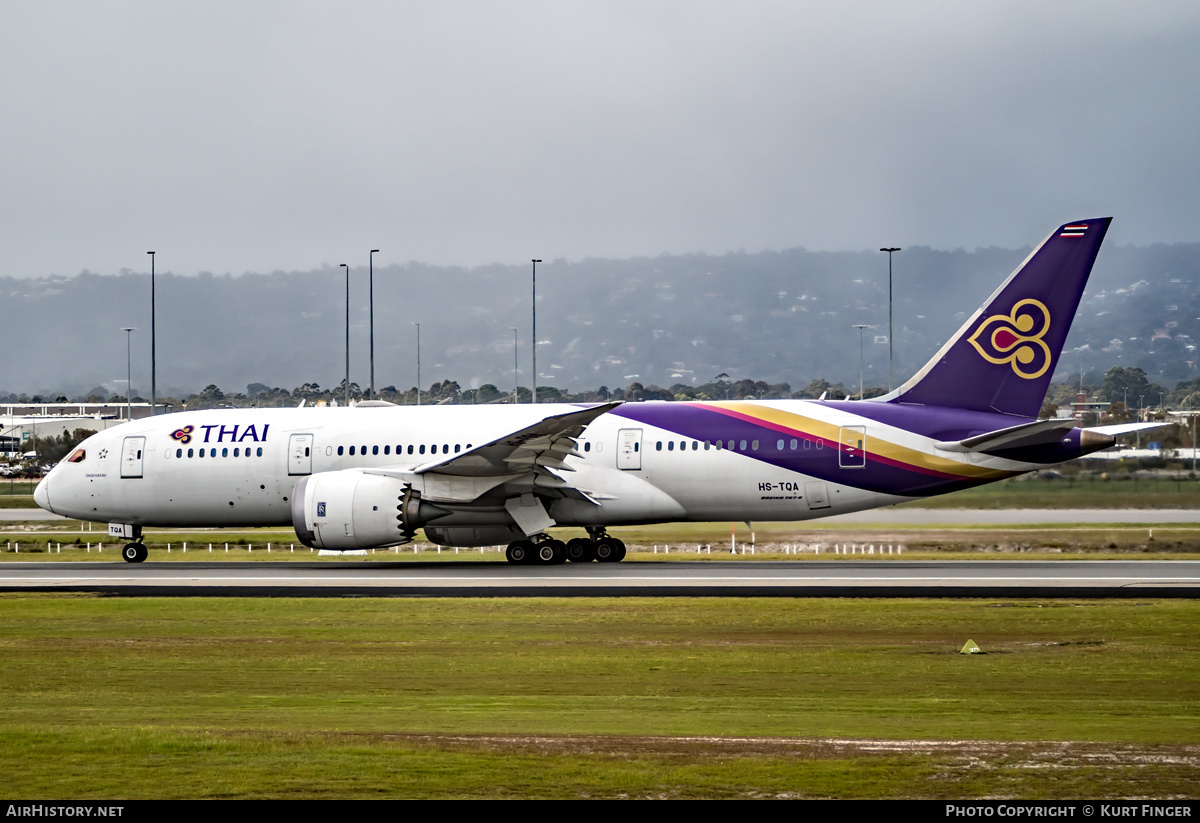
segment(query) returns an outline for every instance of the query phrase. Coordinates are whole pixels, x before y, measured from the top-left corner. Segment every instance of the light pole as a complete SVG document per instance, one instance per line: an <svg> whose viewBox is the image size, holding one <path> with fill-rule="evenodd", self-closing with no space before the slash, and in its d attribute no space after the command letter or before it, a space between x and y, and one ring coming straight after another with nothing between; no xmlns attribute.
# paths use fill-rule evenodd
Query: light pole
<svg viewBox="0 0 1200 823"><path fill-rule="evenodd" d="M345 314L345 366L344 399L345 404L348 408L350 399L349 336L349 330L350 326L349 317L349 269L347 264L340 264L345 270L345 289L346 293Z"/></svg>
<svg viewBox="0 0 1200 823"><path fill-rule="evenodd" d="M536 383L538 375L536 364L536 348L537 344L536 323L536 264L543 261L539 259L532 259L532 341L533 345L532 356L533 370L531 384L531 403L537 404L536 393Z"/></svg>
<svg viewBox="0 0 1200 823"><path fill-rule="evenodd" d="M374 355L373 332L373 254L380 251L377 249L371 249L369 257L369 271L370 293L369 302L370 310L370 392L369 399L374 400Z"/></svg>
<svg viewBox="0 0 1200 823"><path fill-rule="evenodd" d="M155 272L155 250L146 252L151 256L152 268L152 338L151 342L152 380L151 416L155 415L156 395L156 323Z"/></svg>
<svg viewBox="0 0 1200 823"><path fill-rule="evenodd" d="M416 327L416 340L417 344L416 348L417 364L417 405L421 405L421 374L420 351L420 322L411 323Z"/></svg>
<svg viewBox="0 0 1200 823"><path fill-rule="evenodd" d="M515 405L518 401L518 385L519 381L518 362L518 329L514 327L510 327L514 335L514 381L513 404Z"/></svg>
<svg viewBox="0 0 1200 823"><path fill-rule="evenodd" d="M132 393L131 388L131 332L137 329L134 327L122 327L121 330L127 332L127 388L126 392L127 404L127 420L131 420L131 397Z"/></svg>
<svg viewBox="0 0 1200 823"><path fill-rule="evenodd" d="M1143 403L1144 395L1139 395L1139 399L1138 422L1143 422ZM1140 450L1140 430L1137 431L1136 438L1136 448Z"/></svg>
<svg viewBox="0 0 1200 823"><path fill-rule="evenodd" d="M864 375L863 343L863 330L870 326L863 324L856 324L852 327L859 329L860 333L860 402L863 398Z"/></svg>
<svg viewBox="0 0 1200 823"><path fill-rule="evenodd" d="M889 324L888 328L889 362L889 377L888 388L890 393L893 386L893 306L892 269L892 253L902 250L898 247L892 247L890 248L881 248L880 251L888 253L889 259L889 274L888 278L889 292Z"/></svg>

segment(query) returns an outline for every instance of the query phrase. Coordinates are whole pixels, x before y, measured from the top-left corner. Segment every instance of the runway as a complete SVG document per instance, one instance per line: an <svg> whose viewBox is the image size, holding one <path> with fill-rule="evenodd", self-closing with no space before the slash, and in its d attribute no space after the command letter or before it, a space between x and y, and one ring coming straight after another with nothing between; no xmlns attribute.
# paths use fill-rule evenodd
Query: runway
<svg viewBox="0 0 1200 823"><path fill-rule="evenodd" d="M822 597L1054 597L1095 598L1200 597L1200 561L846 561L643 561L614 564L571 564L555 567L527 567L480 561L409 562L160 562L134 566L120 562L15 562L0 564L0 591L98 592L125 596L450 597L600 597L619 596Z"/></svg>

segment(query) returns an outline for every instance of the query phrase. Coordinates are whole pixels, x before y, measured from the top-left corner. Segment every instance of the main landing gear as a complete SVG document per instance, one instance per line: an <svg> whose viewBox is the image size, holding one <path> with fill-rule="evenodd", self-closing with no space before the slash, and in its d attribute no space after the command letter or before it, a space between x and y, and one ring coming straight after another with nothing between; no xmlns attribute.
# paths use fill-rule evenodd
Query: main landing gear
<svg viewBox="0 0 1200 823"><path fill-rule="evenodd" d="M531 539L515 541L507 546L506 557L509 563L517 564L559 565L569 560L573 562L618 562L626 556L626 547L620 539L606 535L603 529L589 529L589 538L574 538L565 543L545 535L538 535Z"/></svg>

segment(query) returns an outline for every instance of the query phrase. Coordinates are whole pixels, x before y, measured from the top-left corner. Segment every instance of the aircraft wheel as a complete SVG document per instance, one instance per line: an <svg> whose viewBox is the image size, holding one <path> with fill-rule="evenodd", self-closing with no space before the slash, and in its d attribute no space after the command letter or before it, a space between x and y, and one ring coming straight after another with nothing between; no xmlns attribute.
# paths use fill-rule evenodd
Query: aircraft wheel
<svg viewBox="0 0 1200 823"><path fill-rule="evenodd" d="M566 562L566 545L561 541L552 539L540 542L535 546L537 562L543 565L557 565Z"/></svg>
<svg viewBox="0 0 1200 823"><path fill-rule="evenodd" d="M625 544L620 539L612 538L617 545L617 555L614 562L619 562L625 559L627 552Z"/></svg>
<svg viewBox="0 0 1200 823"><path fill-rule="evenodd" d="M506 558L509 563L514 564L526 564L532 561L533 557L533 547L530 541L526 540L521 540L509 544L506 551Z"/></svg>
<svg viewBox="0 0 1200 823"><path fill-rule="evenodd" d="M128 563L140 563L146 560L148 555L148 551L145 545L140 543L132 543L126 545L122 551L122 557Z"/></svg>
<svg viewBox="0 0 1200 823"><path fill-rule="evenodd" d="M604 537L594 543L596 560L600 562L618 562L623 556L623 544L617 539L610 537Z"/></svg>
<svg viewBox="0 0 1200 823"><path fill-rule="evenodd" d="M595 559L595 548L593 542L586 538L574 538L566 543L566 553L567 559L573 562L588 562Z"/></svg>

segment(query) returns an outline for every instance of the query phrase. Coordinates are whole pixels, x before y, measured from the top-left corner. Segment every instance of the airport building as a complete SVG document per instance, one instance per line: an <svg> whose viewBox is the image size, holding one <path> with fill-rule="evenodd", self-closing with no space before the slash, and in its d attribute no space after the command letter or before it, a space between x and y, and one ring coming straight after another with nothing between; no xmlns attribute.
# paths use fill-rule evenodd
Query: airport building
<svg viewBox="0 0 1200 823"><path fill-rule="evenodd" d="M0 458L10 460L19 459L27 453L33 451L33 445L37 438L59 437L80 428L98 432L127 421L131 417L137 419L150 416L150 403L13 403L0 405ZM160 411L165 408L159 403Z"/></svg>

